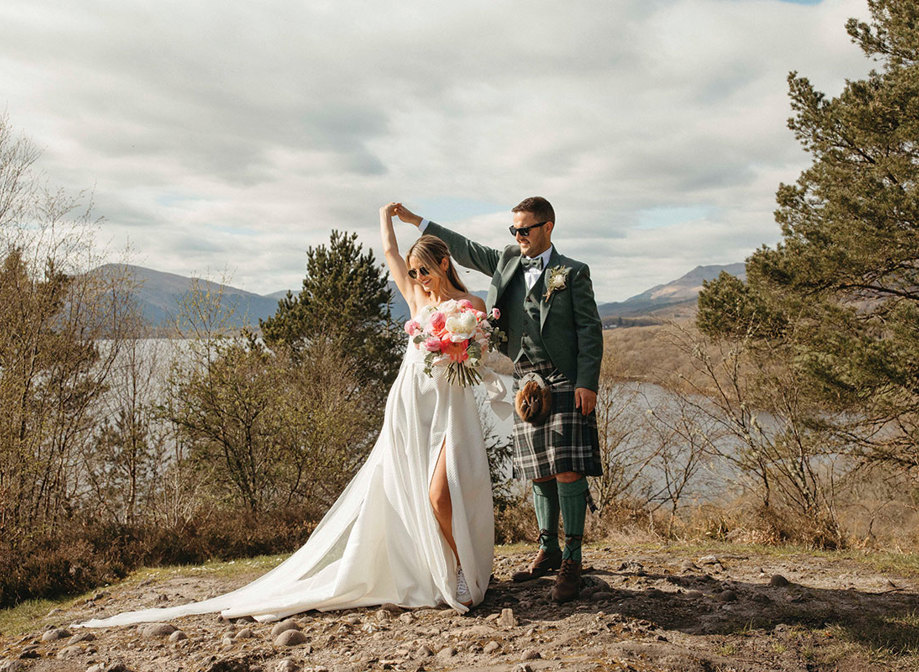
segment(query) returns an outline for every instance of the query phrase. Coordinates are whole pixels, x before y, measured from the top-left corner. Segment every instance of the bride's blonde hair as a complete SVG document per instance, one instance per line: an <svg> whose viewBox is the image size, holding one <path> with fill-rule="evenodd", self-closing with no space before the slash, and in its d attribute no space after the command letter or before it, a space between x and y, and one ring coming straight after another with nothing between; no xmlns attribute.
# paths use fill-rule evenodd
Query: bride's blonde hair
<svg viewBox="0 0 919 672"><path fill-rule="evenodd" d="M465 285L460 279L450 256L448 246L440 239L431 235L422 235L410 248L405 258L407 266L411 266L409 259L415 257L424 266L428 269L429 273L435 273L445 278L456 288L464 292L468 291ZM440 265L444 258L448 258L448 266L445 273Z"/></svg>

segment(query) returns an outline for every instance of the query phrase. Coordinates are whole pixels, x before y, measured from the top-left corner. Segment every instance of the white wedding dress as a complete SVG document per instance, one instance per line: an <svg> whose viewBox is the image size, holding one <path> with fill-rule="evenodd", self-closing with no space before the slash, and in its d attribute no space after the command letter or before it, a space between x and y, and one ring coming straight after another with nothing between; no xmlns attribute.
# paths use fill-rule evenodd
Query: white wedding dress
<svg viewBox="0 0 919 672"><path fill-rule="evenodd" d="M436 520L429 499L429 484L441 449L446 450L446 472L452 504L452 528L459 559L475 605L483 599L492 571L494 531L491 485L481 423L473 389L449 384L437 368L433 379L424 373L424 353L410 343L398 374L388 396L382 430L367 460L303 546L284 562L255 581L231 593L198 602L173 607L146 609L80 623L81 627L103 627L164 620L218 611L228 618L251 616L260 621L276 620L308 610L332 610L392 603L406 607L448 605L462 613L468 609L455 599L457 564ZM495 410L503 413L502 384L490 373L491 397Z"/></svg>

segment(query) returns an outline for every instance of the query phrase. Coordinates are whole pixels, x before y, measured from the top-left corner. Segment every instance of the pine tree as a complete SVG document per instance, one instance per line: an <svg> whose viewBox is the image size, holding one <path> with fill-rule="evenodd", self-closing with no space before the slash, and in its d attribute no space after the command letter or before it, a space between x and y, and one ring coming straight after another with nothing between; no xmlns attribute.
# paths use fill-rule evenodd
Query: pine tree
<svg viewBox="0 0 919 672"><path fill-rule="evenodd" d="M875 456L910 466L919 466L919 5L912 0L869 0L871 23L850 20L846 28L853 41L881 66L865 79L847 82L839 97L827 98L804 77L793 72L788 76L793 113L788 125L813 161L793 185L782 184L778 189L776 217L784 238L775 248L762 247L748 259L746 284L722 277L708 283L700 296L699 328L711 335L781 340L792 346L788 364L806 373L816 401L859 421L860 431L852 435Z"/></svg>
<svg viewBox="0 0 919 672"><path fill-rule="evenodd" d="M296 354L320 340L326 348L330 344L353 363L358 379L367 384L379 383L388 387L398 370L405 337L391 315L392 290L388 287L388 274L376 264L372 251L363 252L362 245L356 242L357 234L332 231L329 246L321 245L307 249L307 270L300 293L295 296L290 293L280 301L277 314L259 323L268 346L287 346Z"/></svg>

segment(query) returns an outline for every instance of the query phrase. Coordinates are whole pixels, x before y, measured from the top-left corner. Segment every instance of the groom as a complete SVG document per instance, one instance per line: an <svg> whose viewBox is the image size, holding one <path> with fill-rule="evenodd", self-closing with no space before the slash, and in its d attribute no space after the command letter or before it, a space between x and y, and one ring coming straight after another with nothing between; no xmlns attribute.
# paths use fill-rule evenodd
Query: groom
<svg viewBox="0 0 919 672"><path fill-rule="evenodd" d="M400 205L396 213L402 220L416 225L421 232L444 239L458 264L476 269L492 277L487 304L500 310L499 328L509 336L504 351L514 362L515 382L531 371L541 375L551 386L552 407L550 416L537 426L523 421L515 412L514 431L514 474L533 481L533 501L539 527L539 551L527 570L515 573L513 581L528 581L559 570L551 596L556 603L570 601L579 595L581 567L581 547L589 492L586 476L599 476L602 472L595 409L603 345L602 328L587 265L559 254L550 240L555 226L555 213L550 203L542 197L528 197L513 209L513 224L509 229L516 242L501 251L486 247L412 213ZM564 521L565 547L563 552L558 544L559 513Z"/></svg>

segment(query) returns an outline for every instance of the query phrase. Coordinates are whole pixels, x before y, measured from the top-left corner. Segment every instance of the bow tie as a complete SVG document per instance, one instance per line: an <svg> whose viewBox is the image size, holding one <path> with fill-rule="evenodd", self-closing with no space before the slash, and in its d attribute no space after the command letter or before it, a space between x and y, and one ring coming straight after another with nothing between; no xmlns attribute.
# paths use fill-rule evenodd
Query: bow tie
<svg viewBox="0 0 919 672"><path fill-rule="evenodd" d="M543 266L543 257L534 257L536 258L522 257L521 259L521 263L524 269L529 269L542 270Z"/></svg>

